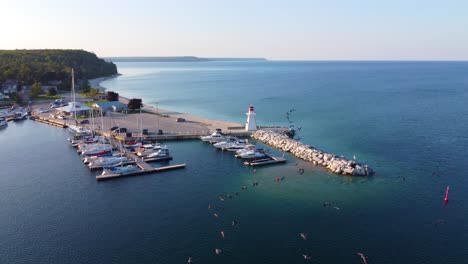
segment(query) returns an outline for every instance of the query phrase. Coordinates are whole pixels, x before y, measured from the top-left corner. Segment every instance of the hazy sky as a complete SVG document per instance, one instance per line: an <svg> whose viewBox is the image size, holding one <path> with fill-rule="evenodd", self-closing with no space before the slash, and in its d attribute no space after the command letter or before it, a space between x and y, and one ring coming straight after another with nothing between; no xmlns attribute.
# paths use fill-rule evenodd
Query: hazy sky
<svg viewBox="0 0 468 264"><path fill-rule="evenodd" d="M151 0L80 0L76 1L54 0L0 0L0 49L65 48L82 49L95 52L99 56L157 56L190 55L205 57L263 57L271 59L322 60L468 60L468 0L340 0L287 0L281 1L245 0L169 0L165 1Z"/></svg>

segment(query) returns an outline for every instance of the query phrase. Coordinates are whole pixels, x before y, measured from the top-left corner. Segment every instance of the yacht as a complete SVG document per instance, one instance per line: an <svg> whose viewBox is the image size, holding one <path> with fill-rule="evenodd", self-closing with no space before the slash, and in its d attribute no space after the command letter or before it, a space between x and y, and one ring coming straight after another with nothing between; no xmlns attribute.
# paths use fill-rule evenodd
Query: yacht
<svg viewBox="0 0 468 264"><path fill-rule="evenodd" d="M73 133L83 135L91 135L92 133L92 131L86 128L80 126L72 125L68 125L68 130Z"/></svg>
<svg viewBox="0 0 468 264"><path fill-rule="evenodd" d="M240 140L222 149L225 150L230 151L232 152L244 149L248 146L252 146L255 147L254 145L250 144L248 144L247 140Z"/></svg>
<svg viewBox="0 0 468 264"><path fill-rule="evenodd" d="M126 162L128 161L127 157L99 157L97 158L88 164L89 167L98 166L109 166L114 165L120 163Z"/></svg>
<svg viewBox="0 0 468 264"><path fill-rule="evenodd" d="M226 137L224 141L213 144L213 147L220 149L222 149L231 145L237 142L239 140L235 137Z"/></svg>
<svg viewBox="0 0 468 264"><path fill-rule="evenodd" d="M257 149L253 150L246 151L241 154L237 154L236 157L243 159L252 159L261 158L266 156L263 150Z"/></svg>
<svg viewBox="0 0 468 264"><path fill-rule="evenodd" d="M137 171L137 170L136 166L132 165L127 165L129 166L121 166L105 167L101 175L118 174L130 173L131 172Z"/></svg>
<svg viewBox="0 0 468 264"><path fill-rule="evenodd" d="M169 153L169 149L165 147L161 147L158 151L152 153L146 156L146 158L163 158L170 157Z"/></svg>
<svg viewBox="0 0 468 264"><path fill-rule="evenodd" d="M16 121L22 120L26 119L26 117L28 114L26 111L22 110L15 112L14 119Z"/></svg>
<svg viewBox="0 0 468 264"><path fill-rule="evenodd" d="M202 136L201 139L203 141L212 143L215 142L221 142L225 140L226 138L221 133L217 131L208 136Z"/></svg>

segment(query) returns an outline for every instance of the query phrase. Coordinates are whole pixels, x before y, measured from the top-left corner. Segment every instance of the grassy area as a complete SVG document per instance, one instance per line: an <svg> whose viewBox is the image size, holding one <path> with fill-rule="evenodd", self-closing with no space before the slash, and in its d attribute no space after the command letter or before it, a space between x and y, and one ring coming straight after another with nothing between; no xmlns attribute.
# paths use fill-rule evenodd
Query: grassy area
<svg viewBox="0 0 468 264"><path fill-rule="evenodd" d="M58 95L39 95L37 99L40 100L53 100L62 98L62 96Z"/></svg>
<svg viewBox="0 0 468 264"><path fill-rule="evenodd" d="M15 104L15 102L11 101L0 101L0 107L11 106Z"/></svg>
<svg viewBox="0 0 468 264"><path fill-rule="evenodd" d="M99 93L99 89L97 88L91 88L89 92L85 93L84 94L83 92L79 94L86 98L92 98L97 94Z"/></svg>

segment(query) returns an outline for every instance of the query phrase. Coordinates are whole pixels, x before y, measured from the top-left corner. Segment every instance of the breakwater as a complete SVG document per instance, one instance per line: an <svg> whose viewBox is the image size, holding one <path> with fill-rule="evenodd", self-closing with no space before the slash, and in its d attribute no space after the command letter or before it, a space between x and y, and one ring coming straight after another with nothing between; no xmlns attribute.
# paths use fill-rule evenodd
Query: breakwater
<svg viewBox="0 0 468 264"><path fill-rule="evenodd" d="M375 172L367 165L363 165L352 160L348 160L343 157L337 156L333 154L327 153L312 146L307 145L290 138L286 135L270 130L257 130L252 134L252 138L271 146L279 149L285 152L288 152L303 160L311 162L315 165L320 165L337 174L347 175L362 176L372 175Z"/></svg>

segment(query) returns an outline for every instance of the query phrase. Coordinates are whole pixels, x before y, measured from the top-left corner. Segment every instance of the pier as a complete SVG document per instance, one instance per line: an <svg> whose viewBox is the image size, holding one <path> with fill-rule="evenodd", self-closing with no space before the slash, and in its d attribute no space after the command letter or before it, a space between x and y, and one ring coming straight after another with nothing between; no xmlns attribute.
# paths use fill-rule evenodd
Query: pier
<svg viewBox="0 0 468 264"><path fill-rule="evenodd" d="M363 165L353 160L348 160L344 158L333 154L327 153L312 146L306 145L283 134L270 130L258 130L252 134L252 138L271 146L279 149L285 152L289 152L295 156L306 161L312 162L315 165L321 165L332 172L337 174L359 176L366 176L371 175L375 172L367 165Z"/></svg>
<svg viewBox="0 0 468 264"><path fill-rule="evenodd" d="M32 116L31 119L32 120L43 123L50 125L56 126L62 128L67 128L68 126L69 125L65 122L59 121L54 119L42 117L40 116Z"/></svg>
<svg viewBox="0 0 468 264"><path fill-rule="evenodd" d="M167 166L163 167L155 168L152 167L148 164L144 162L137 162L137 166L140 168L147 168L140 171L129 172L131 173L118 174L100 175L96 176L96 181L106 180L124 177L142 175L151 173L155 173L164 171L178 169L187 167L186 166L186 164L180 164Z"/></svg>

